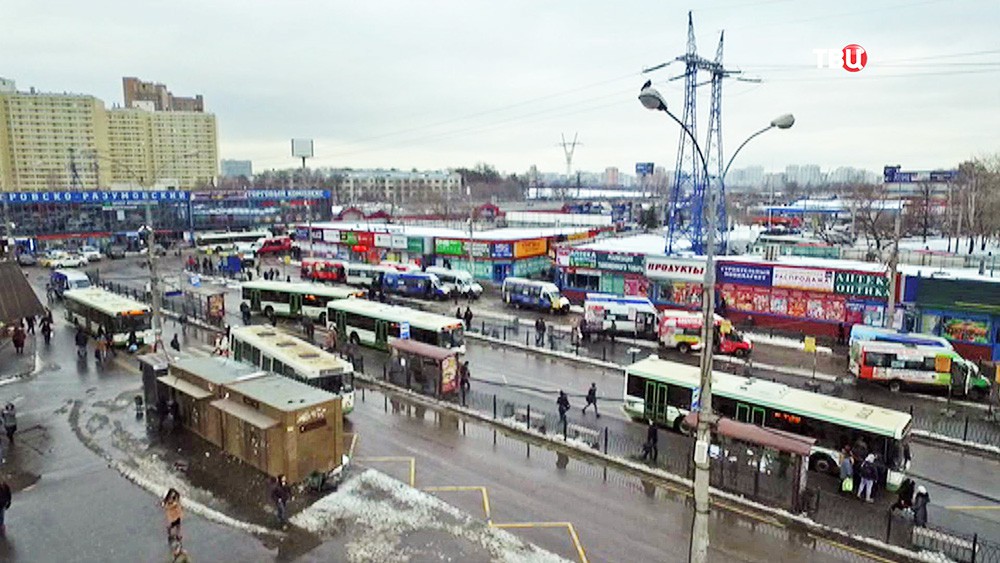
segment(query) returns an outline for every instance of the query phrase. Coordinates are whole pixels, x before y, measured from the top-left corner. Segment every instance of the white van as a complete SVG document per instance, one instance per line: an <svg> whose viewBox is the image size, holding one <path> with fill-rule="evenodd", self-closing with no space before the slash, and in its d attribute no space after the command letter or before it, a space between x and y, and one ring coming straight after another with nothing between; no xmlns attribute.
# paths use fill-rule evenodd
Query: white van
<svg viewBox="0 0 1000 563"><path fill-rule="evenodd" d="M50 286L60 298L66 290L81 289L91 287L91 283L90 279L85 273L78 270L68 269L56 269L51 273L49 282Z"/></svg>
<svg viewBox="0 0 1000 563"><path fill-rule="evenodd" d="M425 270L429 273L435 274L449 291L459 293L460 295L474 299L478 299L483 294L483 287L473 279L472 275L468 271L462 270L456 270L440 267L429 267Z"/></svg>
<svg viewBox="0 0 1000 563"><path fill-rule="evenodd" d="M657 310L648 298L633 296L620 296L612 294L588 293L584 305L584 316L580 331L586 337L592 334L623 336L653 340L657 340L658 331Z"/></svg>

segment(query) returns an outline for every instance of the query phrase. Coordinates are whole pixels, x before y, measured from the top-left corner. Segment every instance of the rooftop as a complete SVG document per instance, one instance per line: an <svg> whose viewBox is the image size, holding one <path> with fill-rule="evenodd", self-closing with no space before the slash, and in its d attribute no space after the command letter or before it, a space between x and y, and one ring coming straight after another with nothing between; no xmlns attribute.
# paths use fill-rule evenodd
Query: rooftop
<svg viewBox="0 0 1000 563"><path fill-rule="evenodd" d="M398 234L415 237L431 237L461 239L469 239L469 231L445 227L359 222L317 222L312 224L313 229L321 229ZM589 227L571 226L564 227L526 228L502 228L486 230L474 230L472 239L482 241L509 241L574 234L588 231ZM303 223L300 228L308 228Z"/></svg>
<svg viewBox="0 0 1000 563"><path fill-rule="evenodd" d="M246 377L228 384L229 388L247 397L282 411L293 411L325 403L337 399L336 395L280 375L268 373Z"/></svg>
<svg viewBox="0 0 1000 563"><path fill-rule="evenodd" d="M226 384L251 374L261 372L258 368L230 359L218 357L188 357L171 362L171 366L194 375L211 383L218 385Z"/></svg>

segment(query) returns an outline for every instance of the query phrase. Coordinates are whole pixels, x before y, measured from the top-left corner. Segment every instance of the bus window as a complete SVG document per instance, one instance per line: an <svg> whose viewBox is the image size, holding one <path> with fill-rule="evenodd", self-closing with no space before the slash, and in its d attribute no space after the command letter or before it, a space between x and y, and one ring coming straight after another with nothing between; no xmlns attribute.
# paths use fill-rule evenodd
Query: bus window
<svg viewBox="0 0 1000 563"><path fill-rule="evenodd" d="M689 409L691 406L693 391L689 388L673 385L668 386L667 399L667 404L678 408Z"/></svg>
<svg viewBox="0 0 1000 563"><path fill-rule="evenodd" d="M627 381L627 388L626 395L633 397L644 397L645 391L645 385L646 379L640 376L629 374Z"/></svg>

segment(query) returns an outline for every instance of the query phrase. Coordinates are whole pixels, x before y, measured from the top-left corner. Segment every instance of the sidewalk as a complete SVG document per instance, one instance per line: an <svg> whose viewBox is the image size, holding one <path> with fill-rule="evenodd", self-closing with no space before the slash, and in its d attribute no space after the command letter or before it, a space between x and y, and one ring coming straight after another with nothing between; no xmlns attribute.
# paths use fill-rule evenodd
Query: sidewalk
<svg viewBox="0 0 1000 563"><path fill-rule="evenodd" d="M30 375L35 371L37 362L35 351L37 337L40 341L41 335L27 335L23 354L16 354L12 341L8 338L0 341L0 386L9 384Z"/></svg>

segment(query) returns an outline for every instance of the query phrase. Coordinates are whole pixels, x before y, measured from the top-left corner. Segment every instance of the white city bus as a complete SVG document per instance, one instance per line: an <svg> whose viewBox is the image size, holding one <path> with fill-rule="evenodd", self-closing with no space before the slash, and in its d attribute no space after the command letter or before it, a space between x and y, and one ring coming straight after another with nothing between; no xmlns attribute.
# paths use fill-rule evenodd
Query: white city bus
<svg viewBox="0 0 1000 563"><path fill-rule="evenodd" d="M369 287L374 280L380 287L382 278L385 273L398 271L392 267L380 265L374 265L359 263L350 263L345 266L345 282L350 285Z"/></svg>
<svg viewBox="0 0 1000 563"><path fill-rule="evenodd" d="M151 344L155 341L151 324L152 314L149 306L133 299L119 295L98 287L67 290L63 293L67 321L77 327L81 327L92 336L96 337L103 326L105 333L112 333L114 345L127 346L130 334L134 331L138 343Z"/></svg>
<svg viewBox="0 0 1000 563"><path fill-rule="evenodd" d="M302 382L340 396L342 401L342 411L346 415L354 409L353 367L350 362L296 337L280 329L267 325L255 325L231 328L230 345L234 359Z"/></svg>
<svg viewBox="0 0 1000 563"><path fill-rule="evenodd" d="M328 328L335 330L342 342L349 341L356 344L360 343L387 351L389 341L403 337L408 329L409 339L456 351L465 354L464 325L460 319L427 312L360 299L345 299L328 303Z"/></svg>
<svg viewBox="0 0 1000 563"><path fill-rule="evenodd" d="M863 436L870 448L889 469L888 484L898 486L902 479L902 448L909 435L912 417L907 413L797 389L778 383L715 372L713 376L713 410L719 415L739 421L816 438L810 460L810 468L826 472L835 472L839 466L841 448ZM635 420L650 420L679 429L682 420L691 410L695 390L700 388L700 367L662 360L655 355L626 367L623 411Z"/></svg>
<svg viewBox="0 0 1000 563"><path fill-rule="evenodd" d="M242 298L251 311L261 313L270 318L276 316L295 317L305 315L325 325L327 317L326 305L330 301L365 295L361 290L315 283L301 282L287 282L263 280L242 283Z"/></svg>
<svg viewBox="0 0 1000 563"><path fill-rule="evenodd" d="M272 233L268 230L253 230L249 231L215 232L199 232L194 234L194 240L196 248L200 251L220 252L234 249L238 243L246 244L249 243L256 243L262 239L268 239L273 237Z"/></svg>

